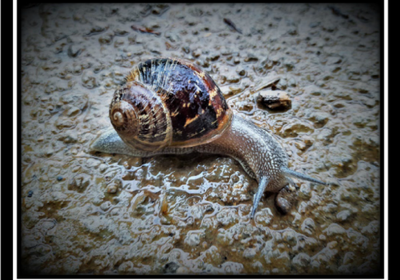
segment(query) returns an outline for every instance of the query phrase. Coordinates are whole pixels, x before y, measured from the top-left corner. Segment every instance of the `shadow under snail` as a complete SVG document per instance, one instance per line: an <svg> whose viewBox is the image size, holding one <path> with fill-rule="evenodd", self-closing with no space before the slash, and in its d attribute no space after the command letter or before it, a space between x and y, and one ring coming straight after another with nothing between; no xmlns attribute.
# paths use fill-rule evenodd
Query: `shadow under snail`
<svg viewBox="0 0 400 280"><path fill-rule="evenodd" d="M288 169L288 158L282 147L272 135L263 129L233 113L223 96L219 88L208 74L188 60L164 58L162 59L150 59L138 64L126 77L126 83L115 91L109 109L109 115L113 128L109 129L93 142L91 150L107 153L127 154L132 156L145 157L164 154L185 154L195 152L217 154L230 156L239 162L250 177L256 179L259 185L255 195L250 216L253 220L258 205L264 191L277 193L275 204L281 212L286 213L291 206L293 195L289 188L289 184L296 186L290 177L294 177L325 185L325 183L303 174Z"/></svg>

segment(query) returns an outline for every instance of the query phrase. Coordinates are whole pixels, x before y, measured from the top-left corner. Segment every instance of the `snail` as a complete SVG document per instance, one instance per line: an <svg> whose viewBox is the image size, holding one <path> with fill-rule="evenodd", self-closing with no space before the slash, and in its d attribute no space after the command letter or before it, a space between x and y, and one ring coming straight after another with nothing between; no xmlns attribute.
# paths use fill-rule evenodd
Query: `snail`
<svg viewBox="0 0 400 280"><path fill-rule="evenodd" d="M325 183L304 174L288 169L288 157L280 144L270 133L234 113L228 105L219 88L210 76L196 65L187 60L179 59L161 58L163 59L150 59L140 63L129 73L124 84L115 91L109 109L109 116L113 127L109 129L97 138L91 145L91 150L107 153L127 154L132 156L145 157L164 154L185 154L195 152L225 155L233 158L239 162L250 177L256 179L259 185L253 203L250 218L253 219L260 200L265 191L278 193L275 199L276 206L284 212L290 208L293 195L289 188L290 184L296 186L290 177L294 177L325 185Z"/></svg>

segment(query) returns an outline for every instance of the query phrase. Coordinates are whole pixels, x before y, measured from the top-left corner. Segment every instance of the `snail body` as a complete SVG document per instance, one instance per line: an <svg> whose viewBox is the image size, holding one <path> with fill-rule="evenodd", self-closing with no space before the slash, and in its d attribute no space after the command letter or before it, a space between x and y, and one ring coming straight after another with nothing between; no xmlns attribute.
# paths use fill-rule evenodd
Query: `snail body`
<svg viewBox="0 0 400 280"><path fill-rule="evenodd" d="M227 155L237 160L248 174L258 182L259 186L254 198L252 211L249 217L253 218L262 194L266 191L278 193L276 203L280 210L287 213L294 195L288 190L288 183L294 184L291 177L295 177L321 184L326 184L303 174L288 169L288 158L282 147L270 133L263 129L233 113L226 102L220 90L211 77L197 66L188 61L179 59L151 59L137 65L129 74L126 79L126 83L114 93L109 112L111 122L113 126L99 137L91 146L92 150L108 153L115 153L143 157L147 157L164 154L185 154L195 152Z"/></svg>

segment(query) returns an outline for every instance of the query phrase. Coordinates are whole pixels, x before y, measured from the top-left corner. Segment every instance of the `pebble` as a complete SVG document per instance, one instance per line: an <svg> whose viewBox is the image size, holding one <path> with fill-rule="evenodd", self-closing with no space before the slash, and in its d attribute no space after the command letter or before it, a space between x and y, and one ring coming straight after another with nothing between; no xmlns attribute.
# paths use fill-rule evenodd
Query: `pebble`
<svg viewBox="0 0 400 280"><path fill-rule="evenodd" d="M121 189L123 184L121 180L119 179L115 179L107 185L107 192L111 193L115 193L120 189Z"/></svg>
<svg viewBox="0 0 400 280"><path fill-rule="evenodd" d="M168 274L172 273L176 273L180 266L178 266L180 265L174 262L171 262L167 263L164 267L164 273Z"/></svg>
<svg viewBox="0 0 400 280"><path fill-rule="evenodd" d="M237 73L241 76L245 76L246 75L246 71L242 69L243 70L238 70Z"/></svg>
<svg viewBox="0 0 400 280"><path fill-rule="evenodd" d="M291 103L291 100L289 96L285 91L275 90L264 90L260 92L259 93L257 99L259 101L264 105L271 109L286 108L290 107Z"/></svg>
<svg viewBox="0 0 400 280"><path fill-rule="evenodd" d="M118 186L115 184L113 183L107 187L107 192L113 194L115 194L118 190Z"/></svg>

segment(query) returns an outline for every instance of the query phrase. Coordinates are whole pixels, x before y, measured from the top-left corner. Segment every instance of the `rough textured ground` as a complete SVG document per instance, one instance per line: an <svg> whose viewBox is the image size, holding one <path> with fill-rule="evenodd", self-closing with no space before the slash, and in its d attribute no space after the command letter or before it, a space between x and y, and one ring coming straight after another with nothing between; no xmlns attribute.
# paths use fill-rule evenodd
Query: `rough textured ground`
<svg viewBox="0 0 400 280"><path fill-rule="evenodd" d="M378 7L360 4L195 4L191 5L87 4L58 4L25 7L22 11L21 64L22 164L21 207L21 265L27 272L38 274L182 274L188 273L231 274L372 274L380 270L380 189L380 74L379 16ZM274 206L274 196L268 194L262 199L254 221L248 218L257 185L232 158L208 155L162 156L145 159L116 155L91 153L89 144L109 125L108 107L112 94L133 65L152 57L180 57L194 61L206 70L221 88L234 112L271 131L283 145L290 158L288 167L335 185L323 186L296 180L300 187L294 208L286 215L281 215ZM273 75L282 76L278 86L292 98L292 108L274 113L258 103L253 89ZM144 33L132 29L131 25L148 28L160 34ZM230 19L242 33L225 24L224 18Z"/></svg>

